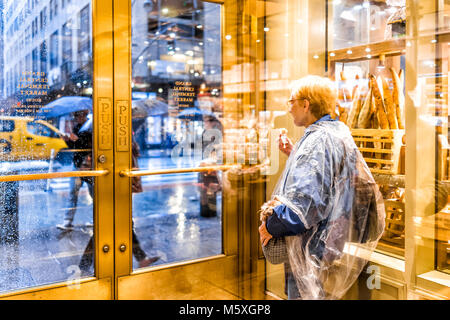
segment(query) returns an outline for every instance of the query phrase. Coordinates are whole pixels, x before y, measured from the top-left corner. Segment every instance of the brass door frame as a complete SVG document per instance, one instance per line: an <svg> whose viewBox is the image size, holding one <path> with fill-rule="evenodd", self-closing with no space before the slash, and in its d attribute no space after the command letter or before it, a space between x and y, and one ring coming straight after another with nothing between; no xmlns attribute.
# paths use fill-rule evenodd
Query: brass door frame
<svg viewBox="0 0 450 320"><path fill-rule="evenodd" d="M0 299L98 299L107 300L113 298L113 281L114 271L113 250L107 250L107 246L114 249L113 188L114 182L113 168L113 107L112 103L113 95L113 37L113 23L112 19L113 9L113 4L111 0L92 0L92 33L93 55L93 117L94 133L93 137L94 157L97 161L93 161L94 165L93 171L64 172L49 174L39 174L8 176L4 176L1 181L15 181L57 178L61 177L90 176L95 177L94 222L95 252L95 277L86 278L24 289L0 295Z"/></svg>

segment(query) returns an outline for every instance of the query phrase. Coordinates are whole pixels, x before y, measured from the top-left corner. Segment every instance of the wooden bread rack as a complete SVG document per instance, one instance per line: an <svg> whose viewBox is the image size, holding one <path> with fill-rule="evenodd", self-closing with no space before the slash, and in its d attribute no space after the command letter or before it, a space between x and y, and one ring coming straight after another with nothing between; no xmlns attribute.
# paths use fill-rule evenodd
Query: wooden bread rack
<svg viewBox="0 0 450 320"><path fill-rule="evenodd" d="M394 175L400 174L401 168L401 156L402 138L405 132L405 129L351 129L351 133L357 146L370 169L372 173Z"/></svg>

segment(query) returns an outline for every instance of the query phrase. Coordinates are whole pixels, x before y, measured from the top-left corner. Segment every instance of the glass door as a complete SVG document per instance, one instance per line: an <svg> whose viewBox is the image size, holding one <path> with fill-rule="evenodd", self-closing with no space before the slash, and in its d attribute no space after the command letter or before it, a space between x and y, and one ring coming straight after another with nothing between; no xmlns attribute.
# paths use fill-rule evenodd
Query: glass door
<svg viewBox="0 0 450 320"><path fill-rule="evenodd" d="M116 241L119 252L116 259L118 280L117 295L118 299L198 299L207 296L218 299L233 299L238 297L238 266L236 220L237 216L236 201L227 195L223 181L232 165L222 160L223 108L222 69L222 4L200 1L115 1L115 71L115 97L117 126L116 131L116 200L116 226Z"/></svg>
<svg viewBox="0 0 450 320"><path fill-rule="evenodd" d="M109 299L113 298L113 219L112 215L113 183L113 172L112 89L112 2L101 0L9 0L0 2L1 23L0 44L0 143L0 298L67 299L86 298Z"/></svg>

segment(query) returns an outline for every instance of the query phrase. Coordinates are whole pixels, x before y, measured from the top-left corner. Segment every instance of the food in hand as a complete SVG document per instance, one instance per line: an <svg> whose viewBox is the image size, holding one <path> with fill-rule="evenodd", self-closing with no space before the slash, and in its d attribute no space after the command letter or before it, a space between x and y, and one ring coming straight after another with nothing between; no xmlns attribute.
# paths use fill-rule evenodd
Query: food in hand
<svg viewBox="0 0 450 320"><path fill-rule="evenodd" d="M281 128L280 131L280 138L283 145L283 148L286 148L288 143L289 143L287 136L287 131L288 133L287 129L283 128Z"/></svg>

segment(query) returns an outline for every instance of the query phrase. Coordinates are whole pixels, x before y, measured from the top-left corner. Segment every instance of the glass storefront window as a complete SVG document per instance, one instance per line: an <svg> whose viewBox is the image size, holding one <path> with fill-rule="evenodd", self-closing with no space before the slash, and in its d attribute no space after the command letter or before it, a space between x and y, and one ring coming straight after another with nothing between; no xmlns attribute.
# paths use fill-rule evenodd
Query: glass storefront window
<svg viewBox="0 0 450 320"><path fill-rule="evenodd" d="M428 193L436 211L417 214L411 212L417 232L416 237L429 239L417 242L418 247L425 247L435 251L435 269L448 270L448 240L446 207L448 170L448 129L448 39L449 21L448 16L449 4L445 2L436 6L428 2L417 8L411 0L409 15L413 17L407 34L406 1L371 2L367 1L329 1L330 21L328 57L331 77L335 78L340 94L338 114L353 122L348 124L354 131L354 136L358 146L366 150L363 154L378 182L385 199L386 213L386 228L378 247L383 252L397 256L404 256L405 248L405 231L408 227L405 222L405 205L407 200L405 193L405 153L408 131L413 135L424 130L424 137L429 130L434 130L436 134L436 148L431 153L437 152L435 159L426 158L425 162L436 164L428 167L430 176L435 172L435 182L424 180L422 185L416 187L416 193ZM370 129L383 129L381 123L371 122L361 123L360 119L348 118L355 103L355 98L366 102L369 91L369 73L375 76L387 112L388 103L399 103L401 116L397 115L397 122L386 125L384 129L398 130L403 135L397 152L395 142L390 145L379 142L369 142ZM408 125L405 115L405 103L412 94L406 88L408 82L426 98L418 102L417 96L413 96L411 101L420 115L417 123ZM393 150L394 158L374 152L374 147ZM388 166L389 161L380 161L376 159L388 159L393 162L393 167ZM408 72L408 65L412 69L416 65L417 70ZM418 148L425 140L415 142ZM409 74L409 79L405 79L405 73ZM436 186L427 188L423 185ZM382 172L386 169L391 172Z"/></svg>
<svg viewBox="0 0 450 320"><path fill-rule="evenodd" d="M373 2L369 1L330 1L328 5L332 14L330 20L328 61L330 69L330 76L335 79L339 92L337 114L352 130L355 141L377 181L385 199L386 215L386 229L379 243L378 249L403 258L405 247L405 191L404 187L405 123L405 93L404 89L405 79L405 39L406 14L404 1ZM378 123L379 118L365 116L364 112L371 114L370 110L363 107L372 105L372 111L375 107L374 92L375 88L383 100L383 106L386 110L388 123ZM403 184L394 183L393 180L401 180ZM375 81L368 80L373 76ZM393 143L387 143L383 141L393 141ZM386 131L375 131L381 129Z"/></svg>
<svg viewBox="0 0 450 320"><path fill-rule="evenodd" d="M424 256L434 257L434 261L422 260L416 264L421 273L435 269L450 274L450 237L449 190L449 156L448 152L449 138L448 114L449 106L449 88L448 84L450 59L449 55L450 33L450 4L447 0L439 3L425 2L418 7L416 3L411 5L411 37L407 44L412 57L416 57L415 63L416 73L409 86L409 94L416 111L417 123L416 127L422 137L418 141L418 146L422 149L428 149L431 144L435 148L426 156L421 155L421 159L431 164L424 164L421 170L428 174L428 178L422 178L420 173L415 173L417 178L425 181L420 187L416 201L424 201L424 210L414 212L413 222L416 229L415 242L416 250Z"/></svg>
<svg viewBox="0 0 450 320"><path fill-rule="evenodd" d="M90 0L74 1L46 0L37 1L9 0L0 2L0 130L0 176L92 169L91 157L92 129L80 130L92 117L92 39L91 24L92 8ZM93 212L93 178L59 178L59 179L0 182L0 292L23 289L93 275Z"/></svg>
<svg viewBox="0 0 450 320"><path fill-rule="evenodd" d="M268 84L261 100L267 111L275 110L282 112L281 104L288 93L286 89L289 82L307 74L326 75L335 81L339 94L336 116L350 127L355 141L367 163L384 197L386 213L386 227L376 251L390 261L395 261L408 269L413 264L417 278L436 279L435 271L448 273L450 258L448 190L449 173L448 100L450 5L447 1L364 1L331 0L322 2L302 1L296 5L289 1L279 1L276 6L266 3L260 8L264 13L259 20L255 48L261 48L253 67L264 64L259 70L259 81ZM387 118L383 121L373 108L377 103L370 97L375 89ZM272 126L285 127L287 122L281 114ZM305 23L315 28L304 28L306 35L295 31ZM276 288L275 278L268 277L268 285ZM268 196L275 179L269 179L267 191ZM365 103L369 116L361 114ZM292 136L298 136L292 128L287 128ZM404 260L413 256L417 259L413 262ZM269 272L278 270L269 265ZM285 85L275 85L285 80ZM245 92L242 82L240 92ZM326 43L322 42L322 34L326 39Z"/></svg>

